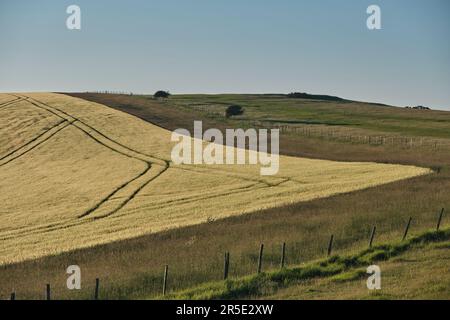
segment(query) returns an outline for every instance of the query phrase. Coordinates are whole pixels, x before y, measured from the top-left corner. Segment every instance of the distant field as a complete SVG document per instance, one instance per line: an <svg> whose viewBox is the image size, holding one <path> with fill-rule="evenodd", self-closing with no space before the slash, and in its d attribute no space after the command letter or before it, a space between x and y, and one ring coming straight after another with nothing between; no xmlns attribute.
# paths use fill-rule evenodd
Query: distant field
<svg viewBox="0 0 450 320"><path fill-rule="evenodd" d="M287 98L281 95L175 95L166 102L180 107L207 112L211 118L223 118L226 107L231 104L237 104L245 107L245 114L234 119L243 121L284 124L313 125L320 125L336 127L348 127L369 130L373 132L400 133L404 135L448 138L448 133L450 129L450 113L445 111L424 111L401 108L371 103L344 100L339 102L318 100Z"/></svg>
<svg viewBox="0 0 450 320"><path fill-rule="evenodd" d="M173 95L169 99L160 101L153 100L150 96L131 96L123 95L82 93L73 95L96 101L101 101L105 104L125 111L161 125L170 129L182 122L184 117L194 118L202 117L217 125L239 124L245 127L256 124L271 125L312 126L335 130L342 129L365 133L408 136L413 137L430 137L448 139L450 128L450 112L433 110L417 110L370 103L345 100L341 101L329 101L288 98L283 95L237 94L201 95ZM225 119L225 109L232 104L241 105L245 110L244 114L230 119Z"/></svg>
<svg viewBox="0 0 450 320"><path fill-rule="evenodd" d="M0 110L2 137L0 168L2 174L0 199L2 203L0 237L2 244L0 251L0 264L12 263L67 251L213 220L254 211L361 189L429 173L429 169L407 166L354 162L350 163L296 158L283 156L280 161L280 173L271 177L260 177L255 166L177 166L170 163L170 132L128 115L97 104L59 94L22 94L20 99ZM1 95L1 101L17 99L12 95Z"/></svg>

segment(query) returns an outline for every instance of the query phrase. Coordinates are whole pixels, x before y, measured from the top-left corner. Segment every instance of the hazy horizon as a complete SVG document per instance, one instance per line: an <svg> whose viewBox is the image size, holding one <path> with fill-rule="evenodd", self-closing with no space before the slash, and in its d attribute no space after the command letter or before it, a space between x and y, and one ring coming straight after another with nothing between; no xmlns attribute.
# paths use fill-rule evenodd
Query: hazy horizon
<svg viewBox="0 0 450 320"><path fill-rule="evenodd" d="M423 105L433 109L450 110L450 44L447 37L450 26L450 2L444 0L420 1L353 0L340 3L331 0L311 1L222 1L190 0L154 1L109 1L105 3L84 0L72 1L45 0L40 2L30 1L1 1L0 6L0 35L3 44L0 53L0 92L77 92L109 90L152 94L156 90L168 90L174 94L267 93L287 93L295 91L338 96L346 99L388 104L401 107ZM373 3L381 7L382 30L368 30L366 26L366 8ZM65 23L67 18L66 9L71 3L81 7L81 30L67 30Z"/></svg>

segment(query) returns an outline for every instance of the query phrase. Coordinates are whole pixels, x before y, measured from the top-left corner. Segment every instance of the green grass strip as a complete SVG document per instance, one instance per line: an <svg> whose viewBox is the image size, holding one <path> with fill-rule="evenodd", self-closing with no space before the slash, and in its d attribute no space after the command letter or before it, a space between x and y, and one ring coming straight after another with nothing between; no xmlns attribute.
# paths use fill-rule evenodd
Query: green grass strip
<svg viewBox="0 0 450 320"><path fill-rule="evenodd" d="M376 262L389 260L391 258L397 256L414 247L420 247L428 244L446 241L450 240L450 229L438 231L430 231L401 242L377 245L353 255L344 256L336 255L329 258L310 263L305 265L274 271L223 281L209 282L196 287L168 295L163 298L168 299L187 299L191 300L228 299L238 299L262 296L272 293L281 288L286 287L296 282L317 278L328 277L336 281L345 281L357 279L366 275L365 270L361 267L366 267Z"/></svg>

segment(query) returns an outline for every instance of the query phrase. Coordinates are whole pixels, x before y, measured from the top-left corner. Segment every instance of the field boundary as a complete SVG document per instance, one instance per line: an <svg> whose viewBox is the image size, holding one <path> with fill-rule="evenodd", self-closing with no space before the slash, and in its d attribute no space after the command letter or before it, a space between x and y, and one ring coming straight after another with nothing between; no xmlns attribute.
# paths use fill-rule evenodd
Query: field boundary
<svg viewBox="0 0 450 320"><path fill-rule="evenodd" d="M151 299L198 299L202 300L211 299L235 299L261 296L265 293L259 289L266 287L277 290L284 287L292 281L299 281L322 277L335 276L349 272L354 268L368 266L373 263L388 260L392 257L398 256L412 247L435 242L446 241L450 239L450 228L441 228L445 209L442 208L438 217L435 229L426 231L414 236L407 238L411 225L412 217L410 217L406 224L400 240L374 245L376 230L375 224L371 232L367 249L361 249L355 254L351 255L345 254L339 254L331 255L334 237L332 234L326 252L326 258L311 260L305 264L288 267L286 263L286 242L281 243L280 268L263 271L264 246L262 242L257 253L258 258L255 273L244 276L229 278L230 264L230 251L224 253L223 276L222 280L205 282L186 289L169 293L169 265L164 265L161 285L162 295L158 295ZM93 299L98 300L100 296L100 278L96 278ZM45 287L45 300L51 300L51 284L47 283ZM13 291L10 296L10 300L17 300L17 292ZM366 273L356 272L352 277L360 277Z"/></svg>
<svg viewBox="0 0 450 320"><path fill-rule="evenodd" d="M164 289L162 297L157 295L156 299L173 299L202 300L245 299L265 296L268 290L274 292L297 282L310 280L315 278L336 277L342 276L345 280L354 280L369 276L368 274L360 269L381 261L388 261L392 258L400 255L417 246L450 240L450 229L428 231L405 241L380 244L360 251L352 255L334 255L327 258L288 268L282 267L278 270L271 270L247 276L202 284L195 287L165 295ZM167 265L164 274L167 282Z"/></svg>

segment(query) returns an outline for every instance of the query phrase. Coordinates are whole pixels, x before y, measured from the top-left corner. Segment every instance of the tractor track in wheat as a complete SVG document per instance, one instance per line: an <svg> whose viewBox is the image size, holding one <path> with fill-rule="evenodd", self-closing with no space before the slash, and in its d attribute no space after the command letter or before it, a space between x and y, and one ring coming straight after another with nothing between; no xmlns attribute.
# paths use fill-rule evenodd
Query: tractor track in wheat
<svg viewBox="0 0 450 320"><path fill-rule="evenodd" d="M104 198L85 212L77 216L77 218L85 218L92 214L119 192L135 181L143 177L150 172L153 164L152 158L128 147L107 136L80 119L60 109L33 98L25 96L26 100L34 106L48 111L66 121L72 121L73 126L77 128L87 136L100 145L129 158L141 161L146 164L146 168L136 176L117 187ZM107 217L113 214L122 208L137 195L140 190L167 170L170 164L164 162L159 164L164 168L154 176L147 178L134 190L117 207L106 214L93 218L98 219ZM105 139L108 143L100 140Z"/></svg>
<svg viewBox="0 0 450 320"><path fill-rule="evenodd" d="M24 100L24 99L20 97L15 97L17 98L6 102L1 103L0 105L0 109L2 109L8 106L16 103L20 101Z"/></svg>
<svg viewBox="0 0 450 320"><path fill-rule="evenodd" d="M229 175L225 172L216 172L213 169L203 168L205 170L193 170L188 168L176 167L171 167L169 161L137 151L109 137L80 119L56 107L30 97L24 95L22 96L16 96L18 100L26 101L36 107L51 113L61 119L60 123L66 123L65 127L71 125L79 130L91 139L100 145L129 158L141 161L146 164L146 168L131 179L123 183L90 208L79 215L74 219L67 220L60 223L54 223L42 226L43 225L32 228L26 228L26 230L13 230L0 240L4 240L20 236L26 236L68 228L112 216L138 195L138 193L150 183L159 177L170 168L186 171L193 171L202 174L206 174L217 173L246 181L251 181L264 184L264 187L272 187L279 184L272 184L261 179L254 179L240 176L235 174ZM98 210L122 190L134 182L142 178L149 173L152 167L153 161L157 162L161 169L153 176L145 179L133 190L114 208L102 214L95 215ZM54 136L57 131L43 141L35 145L25 152L27 153L37 147ZM220 194L214 194L216 195L200 196L201 199L210 199L220 196ZM174 202L190 202L198 199L180 199ZM229 190L229 194L244 190ZM256 185L252 185L244 188L245 189L254 187ZM39 137L35 137L34 141L37 141ZM26 144L32 144L32 141Z"/></svg>

